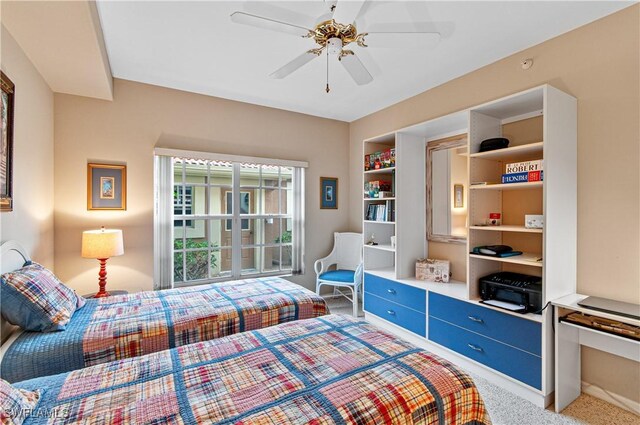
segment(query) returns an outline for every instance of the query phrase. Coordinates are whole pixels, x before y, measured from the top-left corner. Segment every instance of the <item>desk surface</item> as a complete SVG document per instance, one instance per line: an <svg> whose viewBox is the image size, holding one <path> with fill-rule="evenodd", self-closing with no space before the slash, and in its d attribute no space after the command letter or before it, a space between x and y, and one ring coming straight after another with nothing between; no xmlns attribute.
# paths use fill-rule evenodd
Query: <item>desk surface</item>
<svg viewBox="0 0 640 425"><path fill-rule="evenodd" d="M600 317L618 321L636 326L640 326L640 320L639 320L624 316L583 307L578 305L577 303L588 297L587 295L579 294L572 294L556 299L551 302L553 306L578 311Z"/></svg>

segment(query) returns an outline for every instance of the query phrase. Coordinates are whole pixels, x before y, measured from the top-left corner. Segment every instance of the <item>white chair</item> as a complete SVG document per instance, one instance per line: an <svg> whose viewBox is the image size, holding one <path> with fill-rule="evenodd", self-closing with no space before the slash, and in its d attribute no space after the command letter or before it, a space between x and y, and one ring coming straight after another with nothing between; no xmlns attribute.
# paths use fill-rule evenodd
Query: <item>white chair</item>
<svg viewBox="0 0 640 425"><path fill-rule="evenodd" d="M319 296L322 285L330 285L334 287L334 295L340 295L350 300L353 304L353 316L357 318L358 310L358 296L361 289L363 277L363 245L362 234L358 233L344 233L334 232L334 245L333 249L329 255L316 261L314 265L314 269L317 276L316 285L316 292ZM351 298L346 294L337 288L349 288L351 291ZM329 269L335 265L335 269Z"/></svg>

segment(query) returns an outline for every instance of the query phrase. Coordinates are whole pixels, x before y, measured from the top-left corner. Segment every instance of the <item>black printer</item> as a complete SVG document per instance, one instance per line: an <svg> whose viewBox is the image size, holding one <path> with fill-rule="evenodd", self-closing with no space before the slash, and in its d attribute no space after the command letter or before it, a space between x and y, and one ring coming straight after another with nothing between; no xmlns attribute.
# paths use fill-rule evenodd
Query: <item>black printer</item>
<svg viewBox="0 0 640 425"><path fill-rule="evenodd" d="M515 306L522 306L519 308L509 308L509 310L516 311L522 313L539 313L542 308L542 280L540 277L511 272L497 272L479 279L480 287L480 295L483 301L494 300L500 302L492 305L505 303Z"/></svg>

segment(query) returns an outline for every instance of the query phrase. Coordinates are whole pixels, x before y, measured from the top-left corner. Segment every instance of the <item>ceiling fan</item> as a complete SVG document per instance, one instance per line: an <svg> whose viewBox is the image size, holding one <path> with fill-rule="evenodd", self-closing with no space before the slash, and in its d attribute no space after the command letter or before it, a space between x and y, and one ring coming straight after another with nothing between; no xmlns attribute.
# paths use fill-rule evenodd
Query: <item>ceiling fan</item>
<svg viewBox="0 0 640 425"><path fill-rule="evenodd" d="M321 16L317 21L316 26L312 29L281 19L276 16L268 17L237 11L230 15L233 22L291 34L300 37L313 39L317 45L303 53L271 74L272 78L281 79L286 77L323 53L327 55L327 79L326 92L330 92L328 77L328 62L331 57L336 57L357 84L364 85L374 80L372 76L353 50L344 48L352 43L363 48L371 47L394 48L400 46L421 47L440 39L440 32L434 30L433 23L419 22L396 24L379 24L367 32L358 32L354 22L367 0L343 0L329 2L330 12Z"/></svg>

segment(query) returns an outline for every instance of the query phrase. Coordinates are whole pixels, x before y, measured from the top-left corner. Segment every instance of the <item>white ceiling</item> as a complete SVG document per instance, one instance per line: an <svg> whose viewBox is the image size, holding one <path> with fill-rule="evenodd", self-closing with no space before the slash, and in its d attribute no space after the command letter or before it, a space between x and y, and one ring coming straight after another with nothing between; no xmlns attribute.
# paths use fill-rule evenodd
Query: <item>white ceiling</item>
<svg viewBox="0 0 640 425"><path fill-rule="evenodd" d="M357 86L336 60L329 62L331 93L325 94L326 57L317 58L285 79L279 80L270 79L269 74L315 45L312 40L233 23L228 16L237 10L264 16L284 16L290 22L311 28L319 16L326 12L329 2L315 1L261 2L229 1L188 2L182 1L144 1L138 2L98 1L98 8L112 72L114 77L346 121L352 121L517 52L628 6L632 2L588 1L427 2L423 1L368 1L355 22L361 33L374 24L419 21L444 22L445 35L435 47L421 50L402 48L394 49L353 48L375 79L369 85Z"/></svg>

